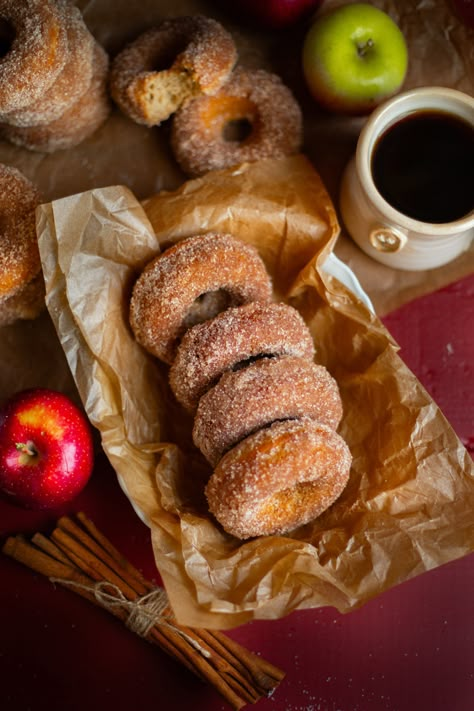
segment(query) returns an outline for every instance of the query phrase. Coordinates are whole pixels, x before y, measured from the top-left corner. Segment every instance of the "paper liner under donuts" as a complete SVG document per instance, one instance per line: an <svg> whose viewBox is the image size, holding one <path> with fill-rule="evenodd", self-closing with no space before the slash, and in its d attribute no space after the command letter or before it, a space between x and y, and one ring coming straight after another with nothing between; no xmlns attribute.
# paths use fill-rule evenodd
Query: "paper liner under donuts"
<svg viewBox="0 0 474 711"><path fill-rule="evenodd" d="M191 626L228 628L256 618L277 619L295 609L330 605L347 612L398 583L474 550L474 479L470 457L432 399L397 355L397 345L365 304L322 268L340 230L333 207L321 180L305 157L297 157L246 165L187 182L179 190L154 196L142 206L127 188L115 187L94 190L43 205L38 214L40 246L47 291L47 304L89 418L100 431L105 450L133 505L150 526L156 562L178 621ZM345 410L340 430L354 457L350 481L339 501L317 520L286 536L274 536L241 542L223 533L207 512L202 488L211 470L191 441L192 421L173 399L167 383L167 368L146 354L134 340L126 318L131 285L143 266L165 245L189 235L212 230L229 232L257 246L274 280L276 297L300 309L314 336L318 359L338 380Z"/></svg>

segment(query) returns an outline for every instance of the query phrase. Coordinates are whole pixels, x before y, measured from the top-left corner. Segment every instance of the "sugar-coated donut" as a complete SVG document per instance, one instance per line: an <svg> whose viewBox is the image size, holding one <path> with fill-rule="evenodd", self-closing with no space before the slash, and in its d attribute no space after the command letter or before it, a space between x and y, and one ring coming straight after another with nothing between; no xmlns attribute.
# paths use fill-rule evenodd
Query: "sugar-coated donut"
<svg viewBox="0 0 474 711"><path fill-rule="evenodd" d="M40 201L40 194L34 185L16 168L0 164L0 324L4 325L20 318L34 318L44 307L44 289L41 271L41 265L37 241L35 217L35 210Z"/></svg>
<svg viewBox="0 0 474 711"><path fill-rule="evenodd" d="M0 0L0 22L7 49L0 58L0 114L4 114L21 108L40 98L42 94L54 81L64 66L67 56L67 36L62 5L52 0L29 0L23 3L16 0Z"/></svg>
<svg viewBox="0 0 474 711"><path fill-rule="evenodd" d="M227 234L207 233L181 240L154 259L145 268L134 285L130 306L130 322L137 341L152 354L170 365L173 361L178 342L183 333L194 324L213 316L227 306L242 304L256 299L267 300L271 298L272 285L264 264L255 248Z"/></svg>
<svg viewBox="0 0 474 711"><path fill-rule="evenodd" d="M200 399L217 381L226 371L239 367L248 361L265 356L292 355L312 359L314 355L314 344L309 330L299 312L290 306L283 303L269 303L255 301L239 307L229 308L211 319L189 329L184 335L176 351L176 356L169 373L170 385L175 397L190 413L195 411Z"/></svg>
<svg viewBox="0 0 474 711"><path fill-rule="evenodd" d="M224 453L250 434L279 420L300 418L305 416L323 423L334 429L338 428L342 415L342 404L337 384L325 367L299 357L288 356L262 359L236 371L227 371L212 389L201 397L194 420L193 435L194 443L214 467Z"/></svg>
<svg viewBox="0 0 474 711"><path fill-rule="evenodd" d="M38 317L45 307L45 287L42 271L37 276L27 283L11 296L4 299L0 299L0 326L4 326L9 325L19 320L32 320Z"/></svg>
<svg viewBox="0 0 474 711"><path fill-rule="evenodd" d="M228 533L241 539L257 536L285 533L314 519L329 507L340 496L348 481L352 458L349 450L343 439L329 427L314 420L303 419L278 422L249 436L226 453L215 469L206 487L206 494L210 511Z"/></svg>
<svg viewBox="0 0 474 711"><path fill-rule="evenodd" d="M206 487L206 494L210 511L228 533L242 539L258 536L285 533L316 518L340 496L348 481L352 458L349 450L343 439L331 428L316 421L303 418L276 423L249 436L225 454L216 467Z"/></svg>
<svg viewBox="0 0 474 711"><path fill-rule="evenodd" d="M147 30L122 50L112 62L110 78L110 90L113 98L124 113L134 121L150 126L158 124L167 119L184 101L194 94L215 92L227 79L237 60L237 52L231 35L215 20L198 15L174 17L164 21L160 26Z"/></svg>
<svg viewBox="0 0 474 711"><path fill-rule="evenodd" d="M95 39L85 24L80 10L66 0L58 0L58 4L63 6L65 27L67 35L67 59L59 74L49 88L44 91L39 100L34 100L26 106L22 108L3 115L3 121L9 124L22 127L35 126L50 123L59 117L88 90L91 82L93 71Z"/></svg>
<svg viewBox="0 0 474 711"><path fill-rule="evenodd" d="M6 139L15 144L33 151L48 153L74 147L91 135L103 124L108 117L111 108L107 90L107 79L109 60L108 56L104 49L96 43L93 54L93 71L89 85L83 94L60 116L52 122L35 126L22 127L5 124L1 125L1 133Z"/></svg>
<svg viewBox="0 0 474 711"><path fill-rule="evenodd" d="M249 70L237 68L223 87L214 96L199 96L184 104L173 118L171 142L176 159L185 173L195 176L237 164L269 158L276 158L295 153L299 150L302 142L302 115L299 105L289 88L285 86L279 77L264 70ZM251 132L245 131L241 140L226 135L226 130L240 123Z"/></svg>

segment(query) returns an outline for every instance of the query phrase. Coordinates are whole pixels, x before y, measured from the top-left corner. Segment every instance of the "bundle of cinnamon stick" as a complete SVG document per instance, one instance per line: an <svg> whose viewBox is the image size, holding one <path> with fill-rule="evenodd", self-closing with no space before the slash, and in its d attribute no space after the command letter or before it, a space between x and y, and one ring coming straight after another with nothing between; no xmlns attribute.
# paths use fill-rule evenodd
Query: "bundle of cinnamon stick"
<svg viewBox="0 0 474 711"><path fill-rule="evenodd" d="M177 623L168 604L165 591L147 580L112 544L83 513L78 513L75 518L62 517L49 537L37 532L29 541L21 535L9 537L2 548L4 553L107 610L120 619L135 632L159 647L215 688L234 710L240 709L248 703L256 703L259 699L272 693L284 677L284 672L220 632L186 627Z"/></svg>

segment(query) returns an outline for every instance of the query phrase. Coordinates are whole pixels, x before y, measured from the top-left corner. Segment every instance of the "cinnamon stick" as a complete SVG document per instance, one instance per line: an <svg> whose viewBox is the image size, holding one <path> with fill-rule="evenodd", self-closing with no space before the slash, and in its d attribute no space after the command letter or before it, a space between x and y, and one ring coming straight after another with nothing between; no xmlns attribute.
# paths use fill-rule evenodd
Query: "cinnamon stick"
<svg viewBox="0 0 474 711"><path fill-rule="evenodd" d="M61 517L49 538L37 532L29 542L20 535L8 538L3 547L3 552L56 582L106 609L150 642L156 645L199 677L212 685L231 707L237 711L248 703L255 703L264 696L270 695L284 677L284 672L220 632L189 628L178 624L174 618L164 593L142 575L113 545L81 511L74 520L69 517ZM148 605L152 605L153 615L149 612ZM136 615L140 624L137 628Z"/></svg>

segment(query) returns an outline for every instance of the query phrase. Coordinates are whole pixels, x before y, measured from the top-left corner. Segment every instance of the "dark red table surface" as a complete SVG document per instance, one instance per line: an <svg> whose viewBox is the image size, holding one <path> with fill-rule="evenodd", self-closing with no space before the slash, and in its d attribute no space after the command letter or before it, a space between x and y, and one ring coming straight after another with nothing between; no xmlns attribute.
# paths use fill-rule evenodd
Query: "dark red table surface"
<svg viewBox="0 0 474 711"><path fill-rule="evenodd" d="M272 697L262 700L256 708L266 711L471 711L474 707L474 559L471 555L418 577L383 594L356 611L344 616L329 608L297 612L279 621L255 622L227 633L285 670L286 677ZM5 711L49 711L166 709L190 709L220 711L227 708L219 696L160 650L137 638L110 615L0 554L0 710ZM412 302L383 319L401 347L401 355L435 399L466 446L474 448L474 397L472 388L474 365L474 275L438 292ZM148 576L158 582L147 528L140 522L119 487L105 457L99 456L91 482L66 511L84 510L109 537ZM0 501L0 538L11 532L49 530L59 512L52 514L31 513Z"/></svg>

